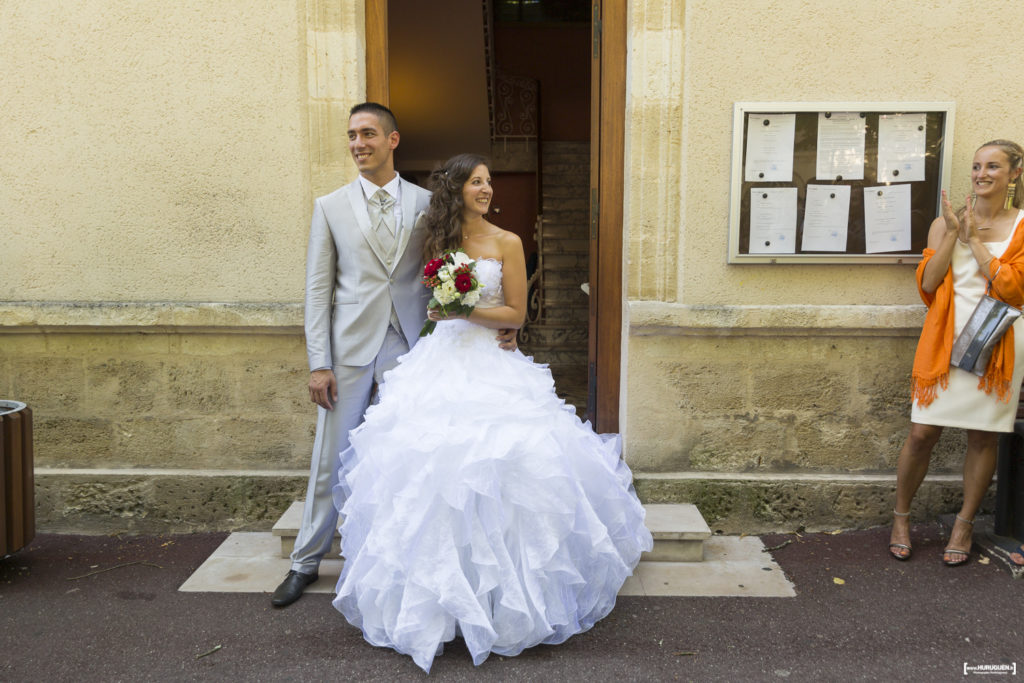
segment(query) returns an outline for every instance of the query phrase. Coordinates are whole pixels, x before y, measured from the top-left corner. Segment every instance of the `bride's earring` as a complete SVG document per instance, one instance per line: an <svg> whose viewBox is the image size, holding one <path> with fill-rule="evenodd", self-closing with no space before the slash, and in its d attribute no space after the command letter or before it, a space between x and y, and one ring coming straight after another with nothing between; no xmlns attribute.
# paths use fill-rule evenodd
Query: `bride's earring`
<svg viewBox="0 0 1024 683"><path fill-rule="evenodd" d="M1010 182L1008 185L1006 199L1004 205L1004 209L1009 209L1013 208L1016 190L1016 182Z"/></svg>

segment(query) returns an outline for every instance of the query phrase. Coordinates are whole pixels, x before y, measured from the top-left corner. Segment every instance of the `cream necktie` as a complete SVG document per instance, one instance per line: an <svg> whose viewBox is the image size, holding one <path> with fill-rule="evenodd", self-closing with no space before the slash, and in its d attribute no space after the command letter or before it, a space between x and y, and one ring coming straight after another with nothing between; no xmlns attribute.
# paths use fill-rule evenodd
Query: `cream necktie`
<svg viewBox="0 0 1024 683"><path fill-rule="evenodd" d="M395 238L395 218L393 208L395 202L394 198L382 189L378 189L371 198L368 206L371 223L377 235L389 252L393 249Z"/></svg>

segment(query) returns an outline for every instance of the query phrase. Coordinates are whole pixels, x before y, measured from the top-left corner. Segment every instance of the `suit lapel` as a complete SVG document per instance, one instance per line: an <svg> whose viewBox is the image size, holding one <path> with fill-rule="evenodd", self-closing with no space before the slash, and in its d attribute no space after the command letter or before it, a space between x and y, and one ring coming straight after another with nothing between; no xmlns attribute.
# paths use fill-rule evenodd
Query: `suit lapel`
<svg viewBox="0 0 1024 683"><path fill-rule="evenodd" d="M416 222L416 193L412 185L403 179L400 179L402 202L402 229L399 233L396 249L396 262L401 259L408 244Z"/></svg>
<svg viewBox="0 0 1024 683"><path fill-rule="evenodd" d="M350 205L358 227L373 251L382 264L387 264L387 251L380 242L371 226L365 198L358 178L346 188Z"/></svg>

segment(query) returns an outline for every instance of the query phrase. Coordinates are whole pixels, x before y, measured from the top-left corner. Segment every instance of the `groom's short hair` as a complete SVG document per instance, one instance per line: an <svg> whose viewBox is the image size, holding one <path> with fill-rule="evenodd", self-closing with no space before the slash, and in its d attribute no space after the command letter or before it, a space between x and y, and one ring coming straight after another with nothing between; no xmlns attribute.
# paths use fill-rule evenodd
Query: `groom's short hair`
<svg viewBox="0 0 1024 683"><path fill-rule="evenodd" d="M397 121L392 111L384 105L374 102L365 102L353 106L350 111L350 117L362 112L370 113L376 115L386 135L398 130Z"/></svg>

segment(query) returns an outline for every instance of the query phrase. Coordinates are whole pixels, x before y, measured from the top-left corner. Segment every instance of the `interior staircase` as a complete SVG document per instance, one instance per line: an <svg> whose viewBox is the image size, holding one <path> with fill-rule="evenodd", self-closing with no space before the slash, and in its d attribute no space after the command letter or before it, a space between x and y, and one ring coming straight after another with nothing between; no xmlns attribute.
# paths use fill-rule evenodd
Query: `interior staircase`
<svg viewBox="0 0 1024 683"><path fill-rule="evenodd" d="M589 299L582 286L589 278L589 142L545 142L541 152L542 216L538 230L539 262L539 315L520 336L520 345L524 353L533 356L536 362L549 364L560 396L581 411L586 408Z"/></svg>
<svg viewBox="0 0 1024 683"><path fill-rule="evenodd" d="M646 515L645 522L654 539L653 549L642 556L642 561L653 562L702 562L705 556L704 545L712 532L695 506L691 504L655 504L645 505ZM280 554L282 558L290 557L301 521L303 501L294 501L273 527L272 535L280 541ZM340 555L340 536L336 532L329 556Z"/></svg>

